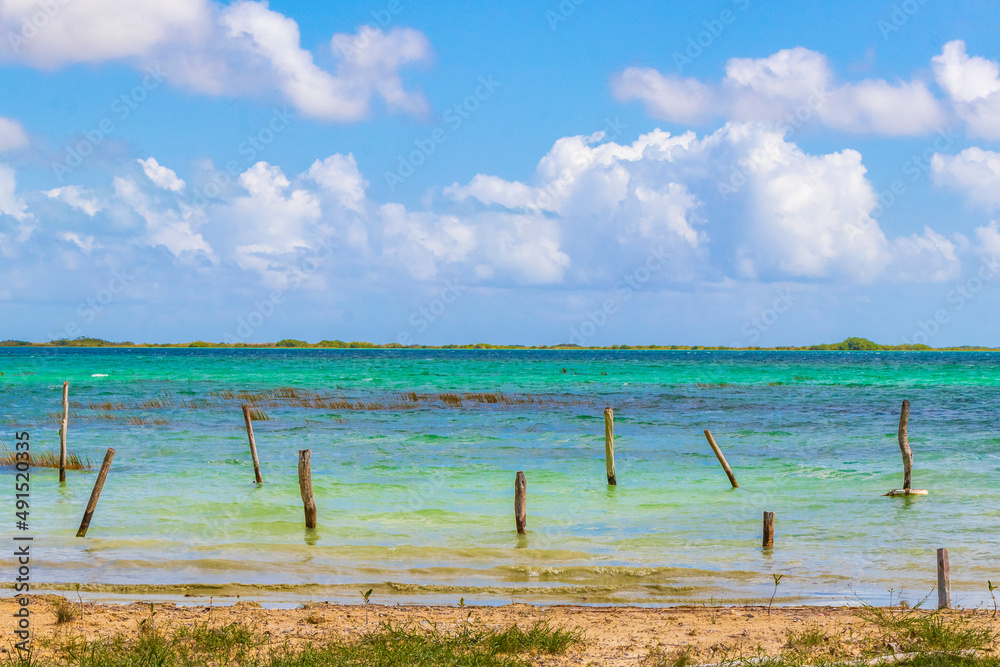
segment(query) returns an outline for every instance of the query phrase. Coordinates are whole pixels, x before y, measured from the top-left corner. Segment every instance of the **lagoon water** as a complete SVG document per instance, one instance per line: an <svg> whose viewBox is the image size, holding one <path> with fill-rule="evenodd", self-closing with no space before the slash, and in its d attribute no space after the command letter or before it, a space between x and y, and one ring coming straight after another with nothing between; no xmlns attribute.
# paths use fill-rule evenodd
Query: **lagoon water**
<svg viewBox="0 0 1000 667"><path fill-rule="evenodd" d="M936 587L935 549L949 547L955 603L971 607L991 601L985 582L1000 580L1000 353L842 353L833 352L82 349L0 348L1 443L13 450L15 431L28 431L33 452L57 451L62 380L71 381L70 451L93 463L91 471L71 471L63 488L54 469L32 470L33 583L74 591L77 583L94 597L237 593L275 604L314 600L361 601L357 589L375 586L374 602L506 603L511 601L654 604L761 601L775 590L772 574L783 574L776 598L785 603L918 602ZM920 498L881 497L903 483L896 433L901 400L911 400L910 439L915 455L914 486L931 492ZM320 525L314 533L304 530L296 470L299 449L310 449ZM74 537L106 447L118 450L87 538ZM253 422L265 483L255 486L240 405L255 394L268 420ZM615 408L617 488L605 484L603 406ZM528 535L517 536L513 519L513 482L518 469L528 476ZM741 487L732 489L701 432L710 427L732 466ZM3 468L4 535L13 531L13 469ZM775 549L760 547L761 517L765 509L776 513ZM503 392L505 404L463 394Z"/></svg>

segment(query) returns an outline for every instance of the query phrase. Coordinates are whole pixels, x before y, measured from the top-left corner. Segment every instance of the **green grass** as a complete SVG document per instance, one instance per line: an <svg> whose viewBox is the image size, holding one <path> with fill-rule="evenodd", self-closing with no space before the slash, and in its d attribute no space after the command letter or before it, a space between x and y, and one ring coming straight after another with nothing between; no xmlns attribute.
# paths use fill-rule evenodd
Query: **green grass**
<svg viewBox="0 0 1000 667"><path fill-rule="evenodd" d="M216 667L232 665L240 667L324 667L376 665L389 667L418 666L522 667L532 664L532 657L539 654L559 654L582 641L580 633L552 628L542 622L526 629L513 626L500 630L468 626L456 633L387 624L364 634L356 641L340 641L296 647L288 642L276 643L250 628L237 624L214 627L203 625L178 630L168 634L150 624L142 626L132 635L120 635L104 640L86 641L71 636L46 642L45 647L56 655L43 660L9 655L0 658L0 667Z"/></svg>

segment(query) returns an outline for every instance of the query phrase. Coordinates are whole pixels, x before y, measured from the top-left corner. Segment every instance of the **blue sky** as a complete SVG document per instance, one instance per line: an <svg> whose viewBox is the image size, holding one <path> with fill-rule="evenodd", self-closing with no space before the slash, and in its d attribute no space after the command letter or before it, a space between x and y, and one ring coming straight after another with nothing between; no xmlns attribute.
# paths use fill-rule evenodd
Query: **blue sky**
<svg viewBox="0 0 1000 667"><path fill-rule="evenodd" d="M836 341L855 334L888 343L1000 345L1000 46L1000 14L985 2L651 2L421 3L410 0L349 3L92 0L0 0L0 313L4 337L39 341L83 335L142 342L350 339L384 343L661 344L781 345Z"/></svg>

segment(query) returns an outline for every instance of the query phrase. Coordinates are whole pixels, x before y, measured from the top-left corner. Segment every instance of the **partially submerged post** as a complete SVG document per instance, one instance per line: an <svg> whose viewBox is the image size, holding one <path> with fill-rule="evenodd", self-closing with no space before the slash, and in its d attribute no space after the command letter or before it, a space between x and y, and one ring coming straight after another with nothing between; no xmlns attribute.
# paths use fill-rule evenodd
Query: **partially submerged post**
<svg viewBox="0 0 1000 667"><path fill-rule="evenodd" d="M85 537L95 510L113 459L115 454L115 449L108 448L93 489L76 537Z"/></svg>
<svg viewBox="0 0 1000 667"><path fill-rule="evenodd" d="M613 409L609 407L604 409L606 448L606 465L608 485L616 485L616 478L614 456L614 428Z"/></svg>
<svg viewBox="0 0 1000 667"><path fill-rule="evenodd" d="M704 433L710 445L727 475L732 486L732 488L738 488L738 484L732 470L729 465L719 447L716 443L709 429L705 429Z"/></svg>
<svg viewBox="0 0 1000 667"><path fill-rule="evenodd" d="M518 534L526 534L526 479L523 471L517 471L515 481L515 523Z"/></svg>
<svg viewBox="0 0 1000 667"><path fill-rule="evenodd" d="M904 483L902 489L895 489L884 495L891 496L916 495L927 495L927 490L919 489L911 489L911 476L913 461L913 454L908 442L908 435L907 428L910 409L910 404L908 400L903 400L901 410L898 431L898 441L903 460L904 476Z"/></svg>
<svg viewBox="0 0 1000 667"><path fill-rule="evenodd" d="M244 404L242 407L247 432L254 470L256 484L262 484L262 479L253 430L251 419L250 407Z"/></svg>
<svg viewBox="0 0 1000 667"><path fill-rule="evenodd" d="M62 400L62 418L59 432L60 436L59 478L59 483L65 483L66 479L67 439L68 415L69 406L68 399L69 385L68 381L64 381L63 385Z"/></svg>
<svg viewBox="0 0 1000 667"><path fill-rule="evenodd" d="M938 608L943 609L950 608L950 566L947 548L938 548L937 553L938 593Z"/></svg>
<svg viewBox="0 0 1000 667"><path fill-rule="evenodd" d="M299 454L298 473L300 492L304 507L306 529L316 529L317 511L311 481L311 450L300 450Z"/></svg>
<svg viewBox="0 0 1000 667"><path fill-rule="evenodd" d="M769 548L773 547L774 533L774 512L763 511L763 531L762 546L765 548Z"/></svg>

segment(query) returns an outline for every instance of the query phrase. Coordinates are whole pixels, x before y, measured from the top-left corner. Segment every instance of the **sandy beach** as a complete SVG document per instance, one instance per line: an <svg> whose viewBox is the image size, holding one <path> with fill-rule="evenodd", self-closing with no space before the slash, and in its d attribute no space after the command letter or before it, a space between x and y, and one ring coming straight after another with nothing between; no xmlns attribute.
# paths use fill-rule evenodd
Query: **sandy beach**
<svg viewBox="0 0 1000 667"><path fill-rule="evenodd" d="M211 604L181 606L171 603L153 604L153 621L160 632L168 633L200 626L219 627L235 624L248 628L276 645L322 644L331 640L353 640L388 624L457 633L467 626L501 629L513 624L526 629L539 622L580 632L584 641L560 655L525 656L535 665L631 665L670 662L686 651L697 664L758 655L779 656L793 653L803 657L848 659L879 652L879 642L885 641L879 628L859 616L857 607L774 607L769 614L767 606L714 607L709 605L657 608L510 605L493 607L350 605L317 604L293 609L267 609L252 601L226 606ZM43 658L52 639L75 637L93 640L118 636L135 638L152 611L149 603L111 604L82 604L72 601L77 618L57 625L56 612L61 596L39 594L32 599L32 640ZM5 652L12 648L14 600L7 598L0 602ZM948 611L945 619L964 615L996 632L1000 630L1000 620L985 611ZM888 655L901 648L887 641L883 652ZM902 610L898 613L928 614Z"/></svg>

